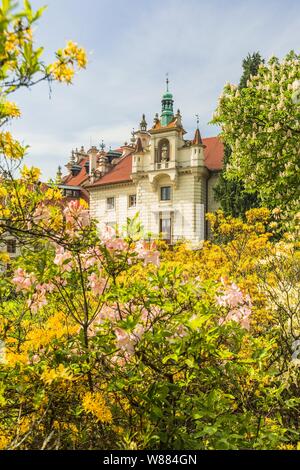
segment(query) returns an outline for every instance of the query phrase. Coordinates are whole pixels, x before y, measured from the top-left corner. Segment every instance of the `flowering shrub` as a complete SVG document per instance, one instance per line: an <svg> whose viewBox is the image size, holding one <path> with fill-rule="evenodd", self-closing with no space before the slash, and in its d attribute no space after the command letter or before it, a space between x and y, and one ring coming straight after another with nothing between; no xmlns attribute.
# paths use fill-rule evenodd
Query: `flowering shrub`
<svg viewBox="0 0 300 470"><path fill-rule="evenodd" d="M246 88L240 89L235 85L227 84L220 99L213 122L221 126L223 139L232 149L231 165L227 169L227 178L241 177L246 184L246 190L258 192L262 201L270 208L279 207L286 212L299 212L299 156L300 152L299 135L300 107L300 57L292 51L280 62L276 57L272 57L267 64L261 63L257 75L251 77Z"/></svg>
<svg viewBox="0 0 300 470"><path fill-rule="evenodd" d="M299 371L287 348L278 356L278 351L287 341L292 348L292 334L297 334L297 329L285 336L287 325L296 320L296 311L293 306L287 319L282 319L282 334L278 328L278 303L273 291L282 287L272 264L278 251L286 259L278 275L292 263L293 270L296 244L289 241L291 249L270 241L270 213L264 209L250 211L247 215L248 223L219 215L210 217L219 245L208 243L196 251L180 245L172 251L164 249L160 254L157 248L130 236L117 237L116 231L109 227L96 228L96 222L88 219L84 203L70 203L39 239L40 247L38 252L26 247L2 286L1 335L6 345L6 363L1 365L0 373L5 380L1 389L0 421L2 432L1 448L15 449L46 448L89 448L250 449L296 447L299 439L297 427L297 394L294 384ZM44 225L42 219L31 221L34 241ZM296 277L289 277L289 282L298 293ZM283 296L281 310L287 307ZM283 386L279 372L286 377Z"/></svg>
<svg viewBox="0 0 300 470"><path fill-rule="evenodd" d="M3 159L0 168L0 237L13 236L21 248L21 255L13 261L1 254L2 272L0 283L0 338L6 349L1 348L0 379L0 449L267 449L296 448L299 441L299 366L295 357L299 331L299 245L297 239L300 219L296 217L290 232L278 242L273 234L279 213L262 208L248 211L245 221L225 217L221 211L209 217L214 239L195 250L181 244L171 250L161 244L149 243L139 239L138 222L133 219L130 230L115 229L92 221L84 201L65 203L55 185L41 184L39 169L23 167L16 177L14 173L25 150L8 135L0 134L0 149ZM12 74L11 91L23 84L33 85L36 72L46 78L69 82L73 74L69 67L86 65L83 50L72 43L57 53L57 64L45 68L38 60L40 52L31 48L31 25L41 13L33 13L27 1L22 16L25 25L16 38L15 21L10 0L2 5L0 21L3 21L1 80ZM1 108L1 126L9 118L19 116L16 106L5 101ZM29 66L26 77L20 76L23 56Z"/></svg>

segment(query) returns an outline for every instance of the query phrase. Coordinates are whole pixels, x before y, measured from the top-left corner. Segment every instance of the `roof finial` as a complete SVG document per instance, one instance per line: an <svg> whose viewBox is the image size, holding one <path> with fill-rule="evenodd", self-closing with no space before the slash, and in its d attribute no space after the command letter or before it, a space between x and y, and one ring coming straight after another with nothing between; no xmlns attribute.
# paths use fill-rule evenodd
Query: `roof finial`
<svg viewBox="0 0 300 470"><path fill-rule="evenodd" d="M103 139L101 141L100 148L102 152L104 151L105 147L105 145Z"/></svg>
<svg viewBox="0 0 300 470"><path fill-rule="evenodd" d="M142 119L140 123L140 129L142 132L146 132L147 130L147 123L145 118L145 114L143 114L142 117Z"/></svg>
<svg viewBox="0 0 300 470"><path fill-rule="evenodd" d="M133 127L131 134L132 135L131 139L131 143L134 144L135 144L136 140L135 135L135 131Z"/></svg>
<svg viewBox="0 0 300 470"><path fill-rule="evenodd" d="M169 74L167 71L166 76L166 91L169 92Z"/></svg>
<svg viewBox="0 0 300 470"><path fill-rule="evenodd" d="M73 164L75 163L75 153L73 149L71 152L70 161L70 163Z"/></svg>
<svg viewBox="0 0 300 470"><path fill-rule="evenodd" d="M196 116L197 127L196 129L194 138L192 142L193 145L203 145L203 144L199 128L199 125L200 119L198 114L194 115Z"/></svg>
<svg viewBox="0 0 300 470"><path fill-rule="evenodd" d="M62 182L62 170L61 166L58 166L57 172L56 175L56 183L59 184Z"/></svg>

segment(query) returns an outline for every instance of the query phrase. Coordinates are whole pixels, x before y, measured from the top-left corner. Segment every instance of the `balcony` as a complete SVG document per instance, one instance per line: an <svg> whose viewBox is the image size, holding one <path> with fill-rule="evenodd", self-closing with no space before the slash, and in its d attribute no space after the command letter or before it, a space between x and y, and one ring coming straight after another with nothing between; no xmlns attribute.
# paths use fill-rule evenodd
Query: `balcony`
<svg viewBox="0 0 300 470"><path fill-rule="evenodd" d="M153 168L152 168L154 171L163 170L173 169L176 168L176 162L174 161L162 161L153 164Z"/></svg>

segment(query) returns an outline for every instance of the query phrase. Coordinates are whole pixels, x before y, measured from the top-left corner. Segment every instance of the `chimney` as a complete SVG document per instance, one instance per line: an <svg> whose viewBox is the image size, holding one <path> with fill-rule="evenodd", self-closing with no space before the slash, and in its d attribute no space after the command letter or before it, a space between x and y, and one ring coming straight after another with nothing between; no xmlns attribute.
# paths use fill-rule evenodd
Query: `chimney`
<svg viewBox="0 0 300 470"><path fill-rule="evenodd" d="M96 146L92 146L88 152L87 152L89 156L89 173L92 174L90 173L94 170L96 170L97 164L98 150Z"/></svg>

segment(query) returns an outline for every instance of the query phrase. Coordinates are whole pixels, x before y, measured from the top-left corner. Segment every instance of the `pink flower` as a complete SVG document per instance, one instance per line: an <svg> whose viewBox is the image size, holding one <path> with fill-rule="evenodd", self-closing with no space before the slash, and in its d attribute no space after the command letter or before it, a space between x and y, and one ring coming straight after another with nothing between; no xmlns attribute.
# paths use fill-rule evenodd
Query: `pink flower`
<svg viewBox="0 0 300 470"><path fill-rule="evenodd" d="M40 221L42 221L46 222L49 220L50 216L50 212L48 208L43 204L39 205L34 212L33 217L34 222L37 223Z"/></svg>
<svg viewBox="0 0 300 470"><path fill-rule="evenodd" d="M155 250L156 247L154 243L149 244L151 245L147 249L147 243L144 241L140 241L136 244L135 251L137 252L139 260L140 259L144 259L144 263L145 265L151 263L159 267L160 261L159 257L160 255L159 251Z"/></svg>
<svg viewBox="0 0 300 470"><path fill-rule="evenodd" d="M103 243L106 245L106 243L112 240L116 236L116 232L114 228L108 225L104 224L102 224L100 228L100 237Z"/></svg>
<svg viewBox="0 0 300 470"><path fill-rule="evenodd" d="M133 338L124 330L120 328L116 328L114 332L115 332L117 343L118 348L119 348L130 354L134 354L134 348L135 342Z"/></svg>
<svg viewBox="0 0 300 470"><path fill-rule="evenodd" d="M54 259L54 264L61 266L63 271L67 271L68 272L72 271L72 266L71 253L67 251L65 251L63 247L59 247L56 251L56 255ZM70 262L66 263L67 259Z"/></svg>
<svg viewBox="0 0 300 470"><path fill-rule="evenodd" d="M44 306L47 305L47 300L44 293L42 292L35 292L37 293L33 294L32 299L30 299L27 301L28 307L33 311L31 312L37 313L38 310Z"/></svg>
<svg viewBox="0 0 300 470"><path fill-rule="evenodd" d="M221 306L234 308L244 301L244 298L242 293L238 286L234 283L232 283L229 287L228 285L222 295L217 297L216 300L217 304Z"/></svg>
<svg viewBox="0 0 300 470"><path fill-rule="evenodd" d="M71 200L66 207L63 212L65 216L66 220L67 223L71 225L83 227L88 225L90 221L89 216L89 211L81 204L80 200ZM70 233L71 234L75 234L74 229L76 227L72 227Z"/></svg>
<svg viewBox="0 0 300 470"><path fill-rule="evenodd" d="M133 331L131 337L132 337L136 339L136 342L140 341L145 331L144 325L138 324Z"/></svg>
<svg viewBox="0 0 300 470"><path fill-rule="evenodd" d="M116 238L107 242L106 241L106 246L108 249L120 251L125 251L128 247L128 245L126 241L121 238Z"/></svg>
<svg viewBox="0 0 300 470"><path fill-rule="evenodd" d="M45 295L47 292L52 293L54 291L55 287L55 285L50 282L50 283L37 284L36 286L36 290L40 292Z"/></svg>
<svg viewBox="0 0 300 470"><path fill-rule="evenodd" d="M22 268L18 268L15 273L15 277L11 280L16 286L16 290L19 291L25 290L29 290L36 281L36 279L33 273L28 273L24 270Z"/></svg>
<svg viewBox="0 0 300 470"><path fill-rule="evenodd" d="M66 218L67 223L69 221L73 222L74 218L77 218L82 214L83 208L81 205L79 200L73 200L69 202L67 206L64 210L63 212Z"/></svg>
<svg viewBox="0 0 300 470"><path fill-rule="evenodd" d="M229 310L226 316L219 319L219 326L225 322L230 321L234 321L240 324L244 328L249 329L250 325L249 316L251 315L252 309L251 299L248 294L244 296L241 290L235 283L231 283L230 285L226 284L225 280L221 279L224 289L222 293L216 297L216 304Z"/></svg>
<svg viewBox="0 0 300 470"><path fill-rule="evenodd" d="M182 325L179 325L176 332L176 336L177 336L181 338L185 337L188 333L186 328Z"/></svg>
<svg viewBox="0 0 300 470"><path fill-rule="evenodd" d="M88 278L89 282L89 286L90 286L94 294L98 295L102 295L105 288L106 280L98 276L96 273L92 273Z"/></svg>

